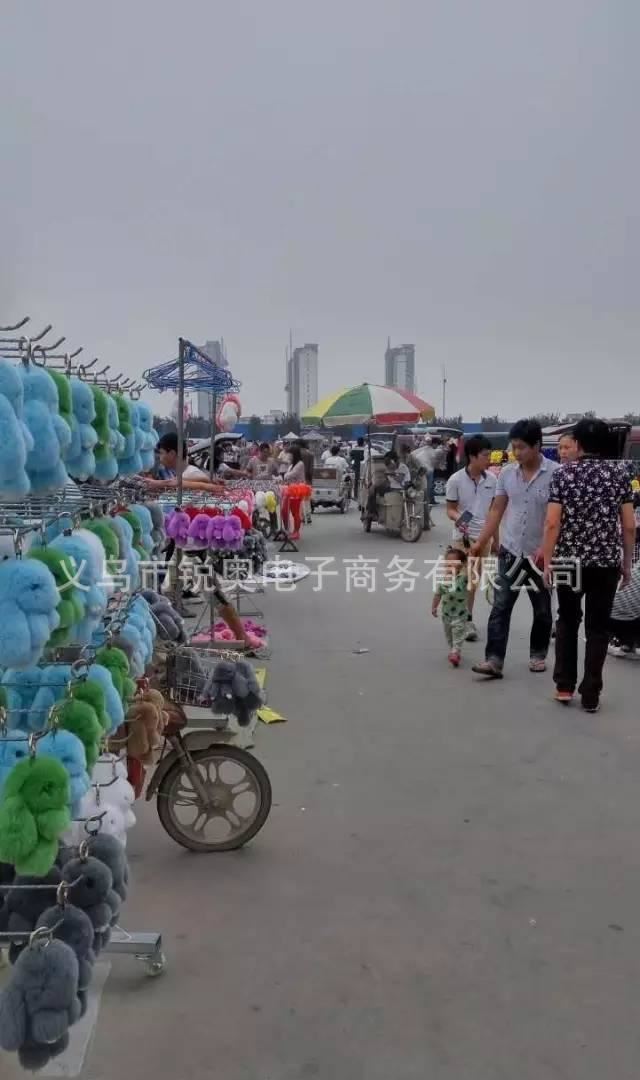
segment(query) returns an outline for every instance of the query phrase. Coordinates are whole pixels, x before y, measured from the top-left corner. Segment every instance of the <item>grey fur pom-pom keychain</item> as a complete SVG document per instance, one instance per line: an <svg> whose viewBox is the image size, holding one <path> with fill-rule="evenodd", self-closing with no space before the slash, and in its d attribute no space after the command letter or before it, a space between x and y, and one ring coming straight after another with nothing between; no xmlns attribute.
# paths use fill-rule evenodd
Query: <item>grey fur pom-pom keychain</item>
<svg viewBox="0 0 640 1080"><path fill-rule="evenodd" d="M68 1043L68 1028L81 1016L81 1005L78 998L79 970L78 960L72 948L62 942L51 938L50 931L38 929L31 936L29 944L16 960L9 982L0 995L0 1048L9 1052L17 1052L23 1067L33 1069L41 1068L53 1056L62 1052Z"/></svg>

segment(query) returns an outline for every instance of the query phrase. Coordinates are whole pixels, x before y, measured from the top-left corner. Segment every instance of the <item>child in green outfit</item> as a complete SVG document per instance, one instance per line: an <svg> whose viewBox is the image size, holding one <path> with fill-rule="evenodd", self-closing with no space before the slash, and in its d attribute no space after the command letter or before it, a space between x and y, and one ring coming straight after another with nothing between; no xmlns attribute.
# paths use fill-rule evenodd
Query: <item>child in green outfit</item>
<svg viewBox="0 0 640 1080"><path fill-rule="evenodd" d="M449 547L444 556L444 579L438 586L432 604L432 616L437 617L440 609L446 639L450 649L448 659L452 666L457 668L461 660L461 651L468 629L468 582L466 569L467 559L466 552L455 547Z"/></svg>

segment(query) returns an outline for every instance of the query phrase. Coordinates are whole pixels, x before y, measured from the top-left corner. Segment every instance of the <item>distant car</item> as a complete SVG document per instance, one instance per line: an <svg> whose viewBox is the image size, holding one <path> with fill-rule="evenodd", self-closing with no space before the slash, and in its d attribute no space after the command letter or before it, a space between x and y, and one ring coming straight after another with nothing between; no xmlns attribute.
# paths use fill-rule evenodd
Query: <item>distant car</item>
<svg viewBox="0 0 640 1080"><path fill-rule="evenodd" d="M210 460L211 438L197 439L193 445L189 447L187 455L188 462L208 473L210 466ZM215 445L217 446L221 444L230 448L237 442L243 438L242 433L234 433L221 432L215 435ZM225 461L227 456L225 453Z"/></svg>

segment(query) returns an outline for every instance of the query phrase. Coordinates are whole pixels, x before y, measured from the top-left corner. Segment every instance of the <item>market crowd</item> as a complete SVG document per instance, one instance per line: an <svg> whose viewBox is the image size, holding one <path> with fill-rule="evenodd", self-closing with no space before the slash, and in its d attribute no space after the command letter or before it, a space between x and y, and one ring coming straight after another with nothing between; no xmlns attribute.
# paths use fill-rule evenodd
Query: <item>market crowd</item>
<svg viewBox="0 0 640 1080"><path fill-rule="evenodd" d="M487 628L485 658L471 669L488 679L502 679L513 608L523 592L529 597L532 613L529 647L531 673L545 673L551 638L555 630L554 694L559 702L569 703L577 689L586 712L598 711L603 684L602 673L608 651L632 654L640 638L640 565L632 571L636 526L629 463L609 459L610 430L603 420L583 419L559 443L559 462L547 458L542 451L542 430L537 420L523 419L513 425L509 436L514 460L502 467L496 477L490 470L491 443L480 434L465 442L465 465L450 476L446 490L447 515L453 522L452 542L444 557L451 573L434 598L433 613L442 615L452 665L459 665L464 641L478 638L473 616L476 583L481 577L482 561L492 552L498 555L498 570ZM586 645L582 678L578 683L578 636L583 620Z"/></svg>

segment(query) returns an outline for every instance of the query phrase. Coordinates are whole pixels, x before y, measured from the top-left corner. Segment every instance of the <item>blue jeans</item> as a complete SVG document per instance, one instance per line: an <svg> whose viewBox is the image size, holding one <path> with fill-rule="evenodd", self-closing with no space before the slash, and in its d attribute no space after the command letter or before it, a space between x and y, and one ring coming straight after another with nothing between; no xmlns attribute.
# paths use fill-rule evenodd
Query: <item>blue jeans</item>
<svg viewBox="0 0 640 1080"><path fill-rule="evenodd" d="M521 560L504 549L500 549L494 601L488 623L487 634L486 659L501 669L506 653L512 612L520 592L527 590L533 610L533 620L530 637L530 658L535 659L545 659L548 651L552 627L551 594L544 586L541 573L525 559Z"/></svg>

